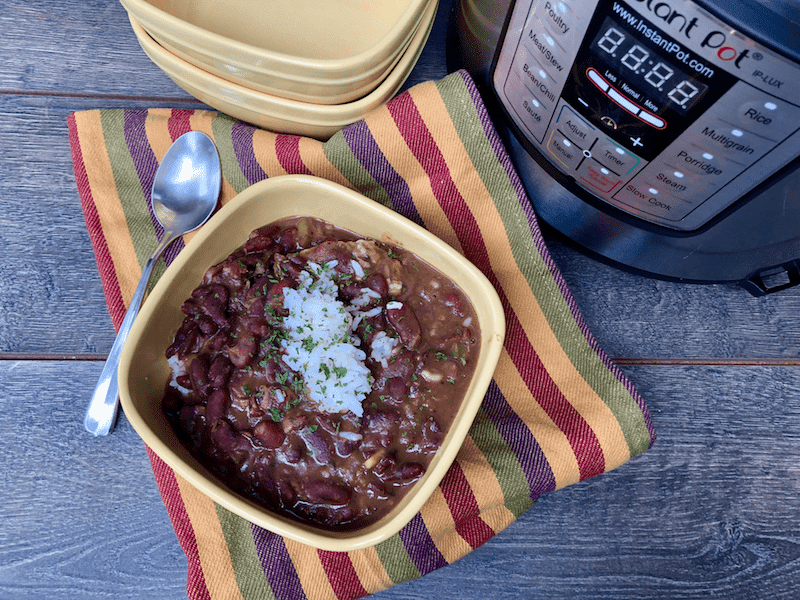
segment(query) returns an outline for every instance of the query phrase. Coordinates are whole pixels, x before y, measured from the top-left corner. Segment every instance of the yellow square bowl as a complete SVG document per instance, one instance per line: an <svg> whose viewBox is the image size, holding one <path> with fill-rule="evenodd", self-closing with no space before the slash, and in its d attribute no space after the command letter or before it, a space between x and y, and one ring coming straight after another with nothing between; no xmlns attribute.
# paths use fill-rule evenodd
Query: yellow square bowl
<svg viewBox="0 0 800 600"><path fill-rule="evenodd" d="M145 302L124 347L119 372L121 405L129 421L143 440L166 464L217 503L253 523L282 536L325 550L348 551L372 546L395 534L414 517L441 481L463 443L489 385L497 363L505 335L505 318L498 295L489 280L456 250L424 229L384 206L338 184L311 176L287 175L264 180L248 188L221 208L191 240L162 276ZM298 215L316 217L365 237L401 246L436 268L459 285L474 306L481 335L478 363L464 399L425 475L418 480L393 510L380 520L364 528L352 531L328 531L281 516L236 493L215 477L182 446L162 408L162 399L172 372L164 354L185 315L181 311L181 304L200 283L206 270L226 258L244 243L251 231L285 217Z"/></svg>
<svg viewBox="0 0 800 600"><path fill-rule="evenodd" d="M157 65L178 85L196 98L212 107L233 117L274 132L302 135L324 140L329 138L344 127L361 119L387 102L399 91L414 67L431 32L439 0L430 3L420 27L415 33L412 40L398 61L377 87L367 94L353 101L340 104L321 104L294 100L261 91L222 78L183 59L158 43L133 16L128 16L140 46L152 61Z"/></svg>
<svg viewBox="0 0 800 600"><path fill-rule="evenodd" d="M402 55L424 19L433 0L404 0L356 2L349 0L276 0L266 3L255 0L192 0L121 0L122 5L157 41L188 62L235 83L282 97L324 104L342 103L364 95L376 87Z"/></svg>

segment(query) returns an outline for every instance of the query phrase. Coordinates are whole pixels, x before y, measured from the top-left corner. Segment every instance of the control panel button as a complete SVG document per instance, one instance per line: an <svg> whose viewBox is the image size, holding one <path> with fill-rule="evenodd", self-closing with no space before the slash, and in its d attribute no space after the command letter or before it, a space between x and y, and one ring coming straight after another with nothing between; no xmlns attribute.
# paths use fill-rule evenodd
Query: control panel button
<svg viewBox="0 0 800 600"><path fill-rule="evenodd" d="M708 196L716 190L714 183L708 180L675 168L665 163L659 168L651 163L649 170L654 181L646 186L657 190L663 194L667 194L686 201L693 206L699 205ZM637 177L632 181L638 181Z"/></svg>
<svg viewBox="0 0 800 600"><path fill-rule="evenodd" d="M597 128L591 124L567 104L562 104L558 109L555 122L561 131L574 142L582 146L582 148L587 148L591 146L598 134Z"/></svg>
<svg viewBox="0 0 800 600"><path fill-rule="evenodd" d="M600 137L591 149L593 157L602 164L614 171L619 173L623 176L631 176L639 166L643 163L642 159L611 139L606 137Z"/></svg>
<svg viewBox="0 0 800 600"><path fill-rule="evenodd" d="M543 104L536 95L527 88L518 72L511 70L506 82L505 91L509 100L509 108L515 112L520 122L528 131L533 139L540 143L542 142L546 133L552 110Z"/></svg>
<svg viewBox="0 0 800 600"><path fill-rule="evenodd" d="M561 0L547 0L539 5L539 9L535 11L536 21L542 23L546 23L548 27L557 35L562 36L568 35L574 27L574 23L578 18L565 1Z"/></svg>
<svg viewBox="0 0 800 600"><path fill-rule="evenodd" d="M737 115L737 122L743 128L756 134L770 139L777 142L783 139L786 134L800 126L800 109L776 98L767 97L762 94L760 98L742 102Z"/></svg>
<svg viewBox="0 0 800 600"><path fill-rule="evenodd" d="M596 161L592 159L582 162L578 169L577 173L579 180L594 190L606 194L612 193L617 186L621 183L620 177Z"/></svg>
<svg viewBox="0 0 800 600"><path fill-rule="evenodd" d="M774 147L775 142L752 133L740 127L731 124L726 120L708 120L705 125L698 128L700 136L701 144L707 147L711 153L721 156L736 163L749 164L756 161Z"/></svg>
<svg viewBox="0 0 800 600"><path fill-rule="evenodd" d="M529 53L543 66L550 77L561 85L565 82L570 68L570 62L567 53L558 44L555 37L545 28L537 30L529 28L523 38L523 44Z"/></svg>
<svg viewBox="0 0 800 600"><path fill-rule="evenodd" d="M668 221L679 221L694 209L694 205L664 193L652 186L642 185L632 182L623 186L614 196L615 200L648 215L655 216Z"/></svg>
<svg viewBox="0 0 800 600"><path fill-rule="evenodd" d="M580 162L584 157L583 149L571 142L569 138L558 130L553 130L547 145L547 150L553 159L557 161L563 168L570 171L576 168Z"/></svg>
<svg viewBox="0 0 800 600"><path fill-rule="evenodd" d="M561 57L566 65L566 71L569 67L570 59L580 47L591 13L583 13L586 9L585 2L568 2L564 0L538 0L532 3L531 10L523 31L523 39L530 36L530 32L537 32L547 44L550 37L561 52Z"/></svg>
<svg viewBox="0 0 800 600"><path fill-rule="evenodd" d="M517 73L524 83L525 87L539 99L544 105L552 110L555 106L557 98L557 90L554 86L556 85L546 70L527 49L523 48L517 56L512 64L512 73Z"/></svg>
<svg viewBox="0 0 800 600"><path fill-rule="evenodd" d="M736 174L739 170L732 164L719 159L718 156L707 150L693 146L683 148L676 148L672 156L664 154L664 159L677 169L705 178L717 185L721 185L728 179Z"/></svg>

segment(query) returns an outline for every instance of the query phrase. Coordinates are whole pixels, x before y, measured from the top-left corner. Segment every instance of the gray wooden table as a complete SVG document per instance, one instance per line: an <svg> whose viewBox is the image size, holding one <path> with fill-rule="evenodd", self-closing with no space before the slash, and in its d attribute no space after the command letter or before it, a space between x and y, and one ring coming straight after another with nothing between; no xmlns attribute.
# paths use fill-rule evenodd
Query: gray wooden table
<svg viewBox="0 0 800 600"><path fill-rule="evenodd" d="M736 286L667 283L631 275L600 265L548 235L549 246L599 343L620 365L647 400L660 439L650 451L613 472L543 497L516 523L464 559L422 579L378 594L377 598L532 598L740 598L800 598L800 287L758 300ZM69 154L66 116L77 109L200 105L169 80L140 50L121 5L113 0L0 0L0 327L0 600L129 598L163 600L185 598L186 563L158 493L142 443L123 416L111 437L94 440L82 426L86 403L114 337L76 191ZM408 85L446 75L445 36L451 1L441 4L434 33Z"/></svg>

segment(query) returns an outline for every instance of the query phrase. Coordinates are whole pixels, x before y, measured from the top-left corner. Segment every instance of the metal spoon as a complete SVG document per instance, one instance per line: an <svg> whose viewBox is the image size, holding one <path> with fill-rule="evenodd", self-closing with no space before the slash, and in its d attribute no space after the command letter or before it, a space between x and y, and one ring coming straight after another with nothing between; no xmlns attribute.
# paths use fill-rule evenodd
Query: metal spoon
<svg viewBox="0 0 800 600"><path fill-rule="evenodd" d="M155 264L165 249L179 237L201 226L210 216L216 207L221 186L221 168L218 153L211 138L200 132L189 132L179 137L168 150L156 173L151 194L151 202L154 213L164 229L164 235L143 268L141 279L135 291L115 341L112 347L88 407L84 422L85 428L96 436L108 434L113 429L119 405L117 371L122 348L139 310Z"/></svg>

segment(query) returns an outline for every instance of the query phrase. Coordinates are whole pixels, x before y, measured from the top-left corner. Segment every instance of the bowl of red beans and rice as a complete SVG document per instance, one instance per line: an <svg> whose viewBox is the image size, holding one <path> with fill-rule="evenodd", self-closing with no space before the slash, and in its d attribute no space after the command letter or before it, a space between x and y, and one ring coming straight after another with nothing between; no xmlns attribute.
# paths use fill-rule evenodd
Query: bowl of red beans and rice
<svg viewBox="0 0 800 600"><path fill-rule="evenodd" d="M311 176L282 176L258 182L230 201L196 234L162 276L144 304L123 351L119 373L121 405L132 426L156 455L215 502L248 520L282 536L326 550L346 551L374 545L396 533L418 513L452 463L470 428L497 365L506 329L500 300L490 281L455 249L397 213L345 187Z"/></svg>

